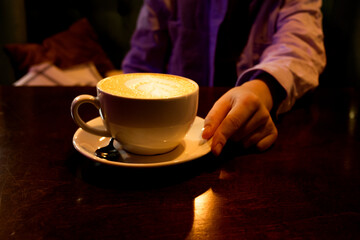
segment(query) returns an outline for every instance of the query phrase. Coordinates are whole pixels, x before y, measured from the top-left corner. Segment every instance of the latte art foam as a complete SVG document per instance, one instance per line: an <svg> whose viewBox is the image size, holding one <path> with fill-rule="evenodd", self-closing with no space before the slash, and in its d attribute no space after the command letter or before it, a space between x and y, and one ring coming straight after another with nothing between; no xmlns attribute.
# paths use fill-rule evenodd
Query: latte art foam
<svg viewBox="0 0 360 240"><path fill-rule="evenodd" d="M133 74L125 74L111 77L103 80L99 83L98 87L104 91L114 95L133 98L149 98L153 99L162 98L170 98L185 95L194 91L197 89L197 85L188 79L176 76L159 74L149 73L135 73Z"/></svg>
<svg viewBox="0 0 360 240"><path fill-rule="evenodd" d="M143 95L147 97L161 98L168 97L172 97L175 95L183 93L182 89L182 85L177 81L171 81L162 79L152 76L138 76L140 77L129 80L125 82L125 86L133 91L137 95Z"/></svg>

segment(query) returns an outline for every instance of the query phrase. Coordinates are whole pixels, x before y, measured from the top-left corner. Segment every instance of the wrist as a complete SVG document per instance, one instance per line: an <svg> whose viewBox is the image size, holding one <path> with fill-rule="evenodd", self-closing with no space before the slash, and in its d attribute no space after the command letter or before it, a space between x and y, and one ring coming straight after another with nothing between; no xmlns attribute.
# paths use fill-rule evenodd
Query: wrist
<svg viewBox="0 0 360 240"><path fill-rule="evenodd" d="M273 102L271 111L272 115L276 115L278 108L283 100L286 98L287 94L285 90L277 80L270 74L264 71L260 70L256 72L256 73L253 77L253 79L255 79L263 81L267 86L270 91L272 98L272 102Z"/></svg>
<svg viewBox="0 0 360 240"><path fill-rule="evenodd" d="M255 94L265 106L268 110L269 112L272 110L273 106L273 99L270 88L269 87L263 80L259 79L253 79L253 80L246 82L241 86L245 87Z"/></svg>

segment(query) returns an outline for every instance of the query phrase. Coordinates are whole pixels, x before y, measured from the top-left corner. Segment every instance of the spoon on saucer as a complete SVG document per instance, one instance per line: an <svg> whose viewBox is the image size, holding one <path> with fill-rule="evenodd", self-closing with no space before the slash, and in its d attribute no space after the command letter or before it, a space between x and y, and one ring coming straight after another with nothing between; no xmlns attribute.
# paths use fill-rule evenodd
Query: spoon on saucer
<svg viewBox="0 0 360 240"><path fill-rule="evenodd" d="M103 158L110 161L117 161L119 160L121 156L119 152L114 146L114 138L111 138L109 143L107 146L100 148L99 148L95 151L95 155L98 157Z"/></svg>

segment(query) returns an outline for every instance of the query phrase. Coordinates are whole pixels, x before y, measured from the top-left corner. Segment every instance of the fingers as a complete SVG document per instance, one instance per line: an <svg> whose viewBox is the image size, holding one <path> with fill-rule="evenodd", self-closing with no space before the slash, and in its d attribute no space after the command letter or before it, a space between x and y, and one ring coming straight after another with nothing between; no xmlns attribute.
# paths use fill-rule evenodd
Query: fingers
<svg viewBox="0 0 360 240"><path fill-rule="evenodd" d="M232 135L231 138L240 144L246 149L254 146L260 151L264 151L270 147L276 140L278 136L278 132L270 117L266 123L252 119L247 122L245 127L239 130ZM219 129L214 135L213 139L212 148L212 152L217 156L220 154L228 139L227 134L225 134ZM262 123L261 125L257 125L258 123ZM244 134L248 133L248 135Z"/></svg>
<svg viewBox="0 0 360 240"><path fill-rule="evenodd" d="M209 113L205 120L203 135L204 140L213 137L212 144L212 151L215 155L219 155L229 138L239 141L246 148L254 145L261 151L265 150L271 146L275 141L277 137L277 130L266 107L259 101L258 97L250 93L234 94L231 90L221 98L215 104Z"/></svg>
<svg viewBox="0 0 360 240"><path fill-rule="evenodd" d="M216 130L219 126L230 110L231 108L231 104L228 100L228 97L226 93L225 95L220 98L213 106L211 110L209 112L205 119L204 125L204 129L202 135L203 139L210 139L214 134Z"/></svg>
<svg viewBox="0 0 360 240"><path fill-rule="evenodd" d="M226 93L217 101L209 112L205 119L203 135L201 136L205 139L208 139L212 137L217 129L222 125L223 132L227 140L232 134L233 134L235 130L239 128L248 117L258 108L260 104L256 96L252 94L243 94L245 95L235 93L240 89L232 89Z"/></svg>
<svg viewBox="0 0 360 240"><path fill-rule="evenodd" d="M260 151L264 151L271 147L274 143L276 140L278 135L277 130L275 134L275 132L265 137L256 144L257 149Z"/></svg>
<svg viewBox="0 0 360 240"><path fill-rule="evenodd" d="M228 115L224 120L215 133L213 139L213 151L215 155L219 155L222 149L229 138L233 140L242 144L244 148L248 148L258 143L269 136L274 136L269 138L269 140L259 145L259 150L264 150L269 147L270 147L277 137L277 131L275 126L269 114L266 109L259 106L248 111L242 112L241 117L237 117L240 115L235 111L230 111ZM243 108L238 108L239 110Z"/></svg>
<svg viewBox="0 0 360 240"><path fill-rule="evenodd" d="M229 112L220 124L216 130L213 136L212 147L213 152L215 155L219 155L226 143L229 138L235 135L235 133L239 132L239 134L243 133L245 131L242 131L244 127L249 120L253 114L253 110L249 111L243 111L243 108L235 105Z"/></svg>
<svg viewBox="0 0 360 240"><path fill-rule="evenodd" d="M258 150L263 151L267 149L274 143L277 138L278 134L278 132L274 124L270 118L265 124L261 126L250 134L242 139L242 143L244 148L248 148L255 145Z"/></svg>

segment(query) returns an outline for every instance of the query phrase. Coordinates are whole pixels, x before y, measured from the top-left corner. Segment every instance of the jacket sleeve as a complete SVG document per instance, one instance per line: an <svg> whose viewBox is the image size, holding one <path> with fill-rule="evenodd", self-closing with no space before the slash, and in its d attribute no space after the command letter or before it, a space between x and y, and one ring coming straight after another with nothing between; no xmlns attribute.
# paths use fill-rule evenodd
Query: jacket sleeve
<svg viewBox="0 0 360 240"><path fill-rule="evenodd" d="M248 43L242 56L242 62L239 63L239 68L247 68L240 76L237 83L239 85L246 81L251 80L254 73L260 70L268 73L274 77L286 92L286 96L277 109L277 113L285 112L291 109L297 99L304 95L306 92L318 86L319 82L319 76L325 67L326 61L325 51L323 41L321 0L283 0L282 4L269 6L264 5L260 10L259 14L252 28ZM273 9L270 11L265 9Z"/></svg>
<svg viewBox="0 0 360 240"><path fill-rule="evenodd" d="M125 73L136 72L165 72L166 67L167 58L166 60L169 44L169 39L167 27L167 20L161 18L166 18L166 5L159 3L160 1L145 1L140 11L136 27L131 40L131 47L124 59L122 63L122 69ZM154 5L152 2L159 2Z"/></svg>

